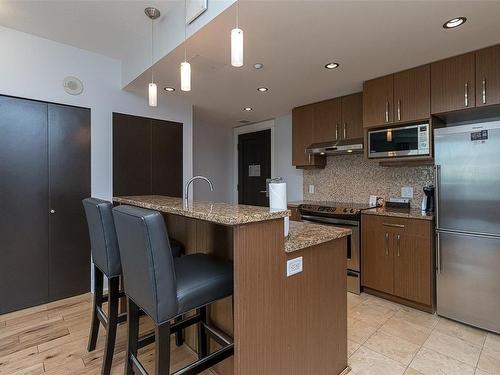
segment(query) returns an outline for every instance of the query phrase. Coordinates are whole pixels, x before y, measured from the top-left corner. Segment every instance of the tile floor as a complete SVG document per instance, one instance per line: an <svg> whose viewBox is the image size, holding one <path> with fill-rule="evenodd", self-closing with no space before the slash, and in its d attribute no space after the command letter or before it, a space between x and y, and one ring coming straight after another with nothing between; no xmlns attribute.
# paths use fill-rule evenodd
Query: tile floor
<svg viewBox="0 0 500 375"><path fill-rule="evenodd" d="M368 374L373 375L433 375L437 374L468 375L500 374L500 336L413 309L365 294L359 295L348 293L348 341L349 363L352 369L351 374L356 375Z"/></svg>

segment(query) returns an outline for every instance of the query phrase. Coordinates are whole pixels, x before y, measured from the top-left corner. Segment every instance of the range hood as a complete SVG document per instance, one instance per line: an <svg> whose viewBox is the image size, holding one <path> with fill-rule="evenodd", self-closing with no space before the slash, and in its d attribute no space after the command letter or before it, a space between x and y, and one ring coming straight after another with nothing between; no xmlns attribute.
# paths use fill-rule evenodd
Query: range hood
<svg viewBox="0 0 500 375"><path fill-rule="evenodd" d="M337 142L317 143L311 144L307 149L311 154L318 155L342 155L354 153L362 153L364 148L363 145L363 138L359 138L357 139L345 140L335 141Z"/></svg>

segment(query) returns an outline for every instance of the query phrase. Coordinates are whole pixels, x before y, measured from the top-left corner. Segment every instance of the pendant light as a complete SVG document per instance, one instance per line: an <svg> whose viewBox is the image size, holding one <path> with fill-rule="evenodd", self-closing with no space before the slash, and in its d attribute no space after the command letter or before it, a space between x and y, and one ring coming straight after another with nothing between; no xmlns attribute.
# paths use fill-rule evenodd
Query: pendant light
<svg viewBox="0 0 500 375"><path fill-rule="evenodd" d="M182 62L180 66L181 80L181 91L191 91L191 68L190 63L187 62L186 44L187 36L187 26L186 22L187 8L187 0L184 0L184 26L185 30L184 47L184 62Z"/></svg>
<svg viewBox="0 0 500 375"><path fill-rule="evenodd" d="M236 6L236 28L232 29L231 34L231 65L235 67L239 67L243 66L243 31L239 27L239 1L237 1Z"/></svg>
<svg viewBox="0 0 500 375"><path fill-rule="evenodd" d="M157 107L157 86L154 82L154 55L153 50L154 52L154 20L160 16L160 11L153 7L147 7L144 11L147 16L151 19L151 81L148 86L148 90L149 106L153 107Z"/></svg>

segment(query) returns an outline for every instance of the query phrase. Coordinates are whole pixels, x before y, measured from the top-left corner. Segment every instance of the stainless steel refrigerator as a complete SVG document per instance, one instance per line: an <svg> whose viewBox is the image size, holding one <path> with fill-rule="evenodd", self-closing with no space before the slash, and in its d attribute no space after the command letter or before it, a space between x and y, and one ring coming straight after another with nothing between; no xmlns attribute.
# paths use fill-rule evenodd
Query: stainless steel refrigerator
<svg viewBox="0 0 500 375"><path fill-rule="evenodd" d="M437 294L437 314L465 323L495 332L500 333L500 121L435 129L436 201L437 246L436 250Z"/></svg>

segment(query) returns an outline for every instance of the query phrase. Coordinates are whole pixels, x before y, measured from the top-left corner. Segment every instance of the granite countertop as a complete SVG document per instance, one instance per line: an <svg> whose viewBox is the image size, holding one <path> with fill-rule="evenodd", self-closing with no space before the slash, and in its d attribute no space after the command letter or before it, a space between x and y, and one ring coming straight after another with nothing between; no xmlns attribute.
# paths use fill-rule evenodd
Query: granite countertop
<svg viewBox="0 0 500 375"><path fill-rule="evenodd" d="M294 221L290 221L289 236L285 241L285 252L289 253L326 242L344 237L351 234L351 230L330 225L324 225L300 222Z"/></svg>
<svg viewBox="0 0 500 375"><path fill-rule="evenodd" d="M378 208L374 208L361 211L365 214L396 217L412 219L416 219L433 220L434 218L434 213L425 213L420 210L416 209L404 209L386 208L380 207Z"/></svg>
<svg viewBox="0 0 500 375"><path fill-rule="evenodd" d="M224 225L238 225L247 223L264 221L286 217L290 215L290 210L271 210L266 207L261 207L235 204L197 201L188 201L186 206L182 198L154 195L148 195L144 196L128 196L114 197L113 201L118 203L132 205L167 213L203 220Z"/></svg>

